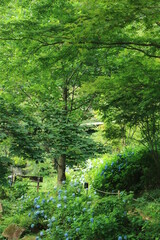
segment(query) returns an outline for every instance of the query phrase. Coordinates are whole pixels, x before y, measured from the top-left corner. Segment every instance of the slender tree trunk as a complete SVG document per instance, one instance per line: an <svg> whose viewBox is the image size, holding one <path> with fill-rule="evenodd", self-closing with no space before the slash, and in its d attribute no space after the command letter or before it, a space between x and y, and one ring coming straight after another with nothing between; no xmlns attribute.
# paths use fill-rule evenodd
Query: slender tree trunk
<svg viewBox="0 0 160 240"><path fill-rule="evenodd" d="M66 160L66 155L64 154L60 156L58 160L58 180L57 178L58 185L62 184L63 183L61 182L66 180L65 170Z"/></svg>
<svg viewBox="0 0 160 240"><path fill-rule="evenodd" d="M58 176L57 182L59 186L61 184L63 183L61 182L66 180L65 170L66 166L66 154L63 153L59 158L58 161L58 168L57 172ZM68 93L67 82L66 82L64 87L63 90L63 100L64 106L63 108L64 112L63 116L65 120L65 122L67 122L68 110ZM64 148L63 151L64 153Z"/></svg>
<svg viewBox="0 0 160 240"><path fill-rule="evenodd" d="M152 154L154 161L156 167L159 174L160 167L160 164L158 151L157 151L154 149L152 149Z"/></svg>

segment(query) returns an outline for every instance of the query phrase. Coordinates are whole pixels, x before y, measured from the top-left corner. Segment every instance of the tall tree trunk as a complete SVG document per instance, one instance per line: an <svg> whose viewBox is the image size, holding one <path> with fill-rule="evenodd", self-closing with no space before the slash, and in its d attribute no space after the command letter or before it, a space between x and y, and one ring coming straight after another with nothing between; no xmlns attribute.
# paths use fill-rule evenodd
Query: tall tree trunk
<svg viewBox="0 0 160 240"><path fill-rule="evenodd" d="M66 166L66 154L63 153L59 158L58 161L58 169L57 174L58 172L58 177L57 181L58 185L62 184L62 182L66 180L65 170ZM65 122L67 122L68 108L68 93L67 82L66 82L64 87L63 90L63 100L64 106L63 108L64 112L63 116L65 120Z"/></svg>
<svg viewBox="0 0 160 240"><path fill-rule="evenodd" d="M66 155L64 154L60 156L58 160L58 180L57 178L58 185L62 184L63 183L61 182L66 180L65 170L66 160Z"/></svg>

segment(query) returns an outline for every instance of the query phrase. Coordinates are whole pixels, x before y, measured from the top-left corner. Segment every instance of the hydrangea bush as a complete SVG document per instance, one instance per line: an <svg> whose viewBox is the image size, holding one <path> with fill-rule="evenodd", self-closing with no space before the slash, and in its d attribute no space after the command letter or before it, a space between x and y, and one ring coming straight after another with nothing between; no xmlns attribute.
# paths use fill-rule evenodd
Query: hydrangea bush
<svg viewBox="0 0 160 240"><path fill-rule="evenodd" d="M88 181L92 182L93 187L100 190L113 192L117 192L118 190L134 191L134 193L138 193L147 189L156 187L158 183L158 180L156 172L156 168L153 162L152 156L151 152L145 149L141 148L137 148L133 150L127 149L122 153L115 155L105 157L99 160L97 158L93 163L92 168L89 168L86 175Z"/></svg>
<svg viewBox="0 0 160 240"><path fill-rule="evenodd" d="M137 211L133 198L133 194L122 191L125 187L128 191L134 182L136 174L143 170L144 174L144 169L140 168L142 161L138 162L137 156L142 159L143 154L134 151L126 151L125 153L117 155L113 157L93 160L88 160L86 169L82 169L78 174L71 169L67 174L74 179L63 183L61 187L52 187L51 181L48 183L50 191L45 191L46 187L41 189L39 194L34 190L30 191L13 201L12 206L8 207L8 217L2 222L6 227L11 223L15 223L25 228L25 235L33 236L37 240L93 240L115 240L138 239L144 240L149 239L155 239L160 237L157 233L157 223L145 219L144 216ZM89 189L84 189L83 185L86 180L89 184ZM139 179L138 177L136 182L144 182L143 174ZM117 196L117 190L120 190L119 194ZM111 195L104 193L109 191ZM138 189L138 184L135 188ZM152 230L154 228L154 234Z"/></svg>
<svg viewBox="0 0 160 240"><path fill-rule="evenodd" d="M69 184L64 183L60 188L54 188L51 192L45 193L41 193L36 196L32 195L32 196L25 195L20 198L17 203L17 214L26 216L26 223L24 224L28 232L36 235L36 240L40 240L44 239L49 240L69 240L73 239L77 240L90 239L95 240L99 239L102 240L107 239L111 240L120 239L132 239L131 237L133 229L141 229L143 225L143 220L139 216L137 224L133 223L131 214L128 213L128 207L132 199L132 195L127 195L122 191L119 196L106 196L102 198L92 188L88 189L84 189L82 183L75 180L70 182ZM134 235L139 235L138 230Z"/></svg>

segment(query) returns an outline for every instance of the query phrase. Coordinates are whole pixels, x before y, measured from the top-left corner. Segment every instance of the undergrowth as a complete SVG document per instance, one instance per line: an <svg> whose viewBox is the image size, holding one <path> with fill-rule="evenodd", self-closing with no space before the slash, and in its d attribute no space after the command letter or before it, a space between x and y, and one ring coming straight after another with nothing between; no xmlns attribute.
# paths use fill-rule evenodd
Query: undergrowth
<svg viewBox="0 0 160 240"><path fill-rule="evenodd" d="M147 178L152 174L148 172L150 155L142 150L127 150L119 155L111 156L106 155L101 158L92 160L88 160L86 167L75 173L71 168L67 172L67 182L63 182L61 187L55 187L57 179L49 177L44 177L44 182L38 194L35 190L35 186L30 187L28 181L19 181L11 187L6 187L6 196L1 201L3 205L4 211L0 219L0 232L2 233L5 228L13 223L25 228L25 231L23 235L24 239L49 240L91 240L113 240L117 239L120 240L131 239L148 240L152 239L156 240L160 239L160 229L159 224L160 218L159 214L160 208L160 190L150 190L154 181L154 177L149 182ZM84 181L89 183L89 189L84 189ZM138 197L135 197L135 193L138 193ZM0 239L4 239L2 235Z"/></svg>

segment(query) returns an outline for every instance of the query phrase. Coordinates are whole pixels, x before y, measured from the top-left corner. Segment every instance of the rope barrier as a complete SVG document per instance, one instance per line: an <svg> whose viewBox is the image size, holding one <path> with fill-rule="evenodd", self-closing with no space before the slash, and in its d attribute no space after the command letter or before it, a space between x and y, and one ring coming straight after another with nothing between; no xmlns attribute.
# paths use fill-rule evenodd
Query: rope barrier
<svg viewBox="0 0 160 240"><path fill-rule="evenodd" d="M92 188L96 191L104 194L113 195L118 195L119 198L120 196L120 190L117 190L119 191L115 193L111 192L107 192L94 188ZM148 194L148 196L152 199L153 199L155 204L160 205L160 203L158 201ZM138 199L133 198L133 202L134 201L141 203L141 204L145 204L142 202L143 203L139 202L140 201Z"/></svg>
<svg viewBox="0 0 160 240"><path fill-rule="evenodd" d="M110 195L120 195L120 192L119 189L117 193L110 192L106 192L99 190L95 188L93 188L95 191L99 192Z"/></svg>

